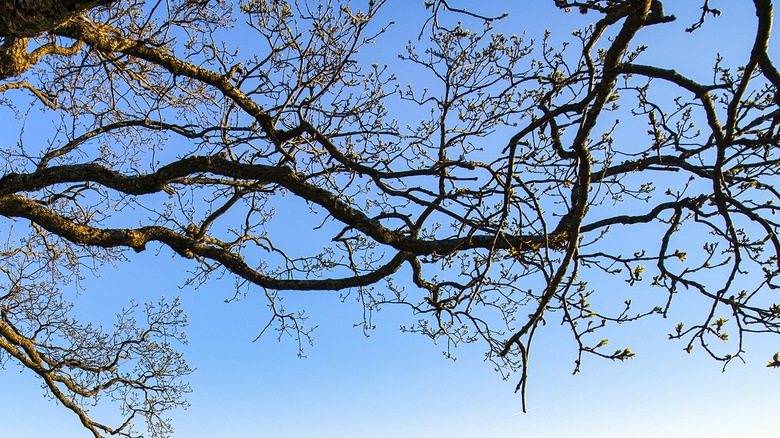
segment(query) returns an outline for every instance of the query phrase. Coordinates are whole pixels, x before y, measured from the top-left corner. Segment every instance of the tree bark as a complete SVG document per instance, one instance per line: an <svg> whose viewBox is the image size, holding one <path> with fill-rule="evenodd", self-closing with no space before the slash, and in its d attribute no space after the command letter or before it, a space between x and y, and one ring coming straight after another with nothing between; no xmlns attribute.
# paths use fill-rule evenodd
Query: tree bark
<svg viewBox="0 0 780 438"><path fill-rule="evenodd" d="M9 37L32 37L40 35L48 31L72 17L97 6L110 4L113 0L64 0L60 1L44 0L5 0L0 3L0 36Z"/></svg>

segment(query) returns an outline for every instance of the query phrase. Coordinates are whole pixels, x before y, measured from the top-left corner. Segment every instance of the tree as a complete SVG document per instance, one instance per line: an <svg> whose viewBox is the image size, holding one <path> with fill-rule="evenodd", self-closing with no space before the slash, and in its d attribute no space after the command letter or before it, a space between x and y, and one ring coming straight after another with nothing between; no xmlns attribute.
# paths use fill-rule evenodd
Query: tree
<svg viewBox="0 0 780 438"><path fill-rule="evenodd" d="M417 321L403 328L454 345L479 341L502 373L519 372L517 389L523 393L533 335L553 318L568 327L579 348L575 372L586 354L618 361L634 356L629 347L610 349L601 333L648 316L666 316L679 293L699 294L704 304L669 335L691 352L696 344L724 365L744 354L742 338L749 333L779 333L780 306L772 297L780 267L776 192L780 74L767 53L772 21L772 0L753 0L756 16L754 47L738 67L726 67L736 60L715 59L711 80L686 75L684 66L644 64L642 33L677 20L658 0L554 0L561 13L582 13L592 24L574 32L571 41L558 46L548 32L538 42L493 31L506 16L491 16L441 0L425 2L430 17L399 58L421 80L404 87L390 66L381 64L384 0L353 4L274 1L16 1L0 5L0 75L4 109L17 112L19 142L1 147L5 162L0 187L0 208L7 236L2 252L0 296L0 359L17 363L40 376L49 394L77 415L92 435L136 436L139 418L155 437L171 432L163 412L184 403L189 368L175 346L184 340L185 319L175 299L122 310L112 333L75 320L61 286L143 250L169 251L192 262L191 286L226 273L237 277L237 291L266 294L271 316L267 326L305 343L310 334L300 313L283 308L278 298L291 291L340 291L364 304L363 328L370 331L375 311L390 304L408 307ZM293 198L305 202L312 212L308 229L317 244L300 249L283 233L273 233L276 211ZM100 396L116 403L125 420L111 426L92 418L87 407ZM674 8L699 8L701 18L687 29L692 34L721 13L706 1ZM237 50L230 35L251 33L252 45ZM629 288L648 290L642 299L627 299ZM24 129L36 127L32 146ZM768 366L780 366L775 354Z"/></svg>

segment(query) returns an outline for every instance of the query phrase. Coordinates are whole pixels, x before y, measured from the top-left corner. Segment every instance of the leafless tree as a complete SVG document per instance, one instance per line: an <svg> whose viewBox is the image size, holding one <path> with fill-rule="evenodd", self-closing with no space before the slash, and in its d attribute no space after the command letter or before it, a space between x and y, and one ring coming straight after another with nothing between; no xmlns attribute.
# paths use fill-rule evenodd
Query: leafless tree
<svg viewBox="0 0 780 438"><path fill-rule="evenodd" d="M136 423L143 420L151 436L166 436L171 428L162 413L185 403L187 366L174 346L184 340L185 319L172 299L120 311L113 333L74 320L60 287L106 265L152 247L192 260L192 287L226 272L238 278L237 291L266 294L271 315L267 326L305 342L309 334L298 313L280 306L280 294L330 290L358 299L364 306L363 327L370 331L376 309L390 305L407 306L416 322L402 328L454 345L480 341L501 373L519 372L517 390L524 391L534 333L553 319L568 327L579 348L576 372L585 353L620 361L634 355L628 347L607 348L606 329L653 315L667 315L678 294L699 294L705 304L670 333L690 352L696 345L724 364L743 356L743 337L749 333L779 333L780 306L775 298L780 252L777 201L780 75L768 53L772 16L772 0L743 1L755 10L754 43L742 60L713 60L711 81L699 82L678 66L644 64L645 46L635 42L647 29L675 24L674 8L698 8L701 18L687 29L694 33L721 14L705 0L664 4L657 0L553 0L560 13L584 14L591 24L573 33L566 44L556 46L548 33L534 40L493 30L514 17L492 16L442 0L424 2L429 18L400 54L400 66L418 71L419 83L399 84L392 66L380 62L387 25L384 0L351 3L273 0L157 0L75 1L9 0L0 4L0 89L5 114L16 114L17 142L4 135L0 206L6 238L0 256L0 359L17 363L40 376L48 393L76 414L93 435L141 436ZM277 211L297 198L311 209L307 230L317 244L302 248L286 232L276 233ZM89 407L101 394L117 404L124 419L112 427L91 417ZM640 303L630 298L632 287L645 290ZM777 354L768 365L780 366Z"/></svg>

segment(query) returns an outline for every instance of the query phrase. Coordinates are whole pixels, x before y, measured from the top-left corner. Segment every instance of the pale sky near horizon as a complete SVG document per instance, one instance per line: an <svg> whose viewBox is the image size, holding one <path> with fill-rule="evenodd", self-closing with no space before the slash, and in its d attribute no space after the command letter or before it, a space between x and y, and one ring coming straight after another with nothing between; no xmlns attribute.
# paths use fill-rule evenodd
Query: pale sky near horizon
<svg viewBox="0 0 780 438"><path fill-rule="evenodd" d="M522 414L519 395L514 394L516 375L504 382L483 359L482 345L459 347L456 362L444 358L439 346L420 336L399 332L398 326L412 319L406 309L387 307L375 317L379 328L366 337L352 324L360 320L361 308L352 298L341 304L336 292L294 293L285 295L288 305L305 307L316 329L313 346L306 348L307 358L296 357L297 347L289 338L278 343L273 333L253 342L264 325L267 309L258 293L227 305L224 300L233 295L231 279L212 281L197 290L181 288L188 261L173 259L168 251L147 250L96 279L87 279L75 302L84 316L111 314L133 297L140 302L178 294L190 321L186 356L193 369L189 409L172 413L177 438L235 437L338 438L429 437L433 438L502 437L683 437L770 436L776 433L780 371L765 367L771 353L780 349L780 339L766 336L746 338L747 364L734 362L724 371L701 351L686 354L682 343L665 339L689 304L684 301L668 320L658 318L627 325L615 337L631 346L637 357L625 362L611 362L587 356L580 374L572 376L576 347L564 328L557 327L558 316L537 335L529 374L528 413ZM0 438L85 438L91 436L74 415L46 398L32 374L9 362L0 374ZM646 58L656 60L664 57L669 66L698 72L698 61L709 75L714 52L746 55L744 41L714 25L701 30L700 41L714 41L695 53L677 50L675 33L649 34L654 39ZM517 32L540 37L544 27L566 38L572 20L582 19L552 12L551 0L536 9L514 10L508 19L517 24ZM727 8L723 1L712 4L725 10L720 20L754 20L751 1L743 0ZM405 23L400 23L384 38L397 43L396 53L403 49ZM514 8L509 2L495 2L495 9ZM689 17L681 17L677 32L689 24ZM409 1L410 5L422 12L422 0ZM391 5L387 17L399 12Z"/></svg>

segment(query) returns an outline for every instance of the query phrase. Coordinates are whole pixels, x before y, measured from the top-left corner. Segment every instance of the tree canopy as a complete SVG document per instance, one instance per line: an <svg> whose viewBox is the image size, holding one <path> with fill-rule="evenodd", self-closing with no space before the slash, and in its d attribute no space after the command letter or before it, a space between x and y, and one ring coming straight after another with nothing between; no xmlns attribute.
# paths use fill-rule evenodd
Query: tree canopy
<svg viewBox="0 0 780 438"><path fill-rule="evenodd" d="M0 4L0 100L4 116L14 114L17 132L4 136L0 204L5 241L0 252L0 363L13 362L39 375L48 394L72 411L94 436L166 436L172 430L164 412L185 403L189 367L176 347L185 340L186 319L174 297L120 311L112 331L75 320L64 286L144 250L172 253L192 262L188 285L196 288L214 276L234 275L237 293L261 294L268 299L268 328L307 343L311 331L300 309L286 309L279 299L286 294L333 292L363 303L362 328L372 330L376 311L389 305L408 308L412 322L401 329L443 341L448 350L463 342L483 344L487 359L523 393L534 334L548 323L565 325L578 347L575 373L586 355L622 361L635 355L629 346L611 346L603 333L645 317L667 316L681 293L700 296L700 307L672 325L670 336L690 353L696 347L725 365L743 356L745 335L779 332L780 223L776 220L780 129L780 75L769 53L773 1L742 2L755 10L751 50L739 59L713 58L709 78L664 60L647 62L648 33L677 22L682 10L698 12L681 38L694 34L722 14L706 0L664 4L658 0L552 0L560 14L581 14L590 23L559 40L553 35L504 34L495 29L517 18L443 0L426 1L427 21L388 57L386 1L184 0L13 1ZM124 420L112 425L92 416L87 406L99 399L116 405ZM305 227L285 225L285 210L296 208ZM767 352L770 366L780 367L780 355Z"/></svg>

